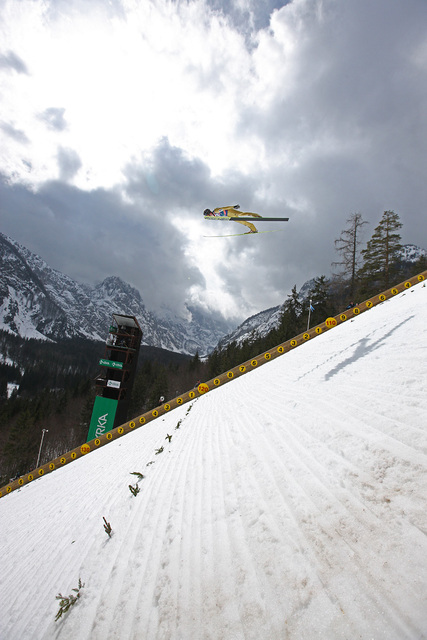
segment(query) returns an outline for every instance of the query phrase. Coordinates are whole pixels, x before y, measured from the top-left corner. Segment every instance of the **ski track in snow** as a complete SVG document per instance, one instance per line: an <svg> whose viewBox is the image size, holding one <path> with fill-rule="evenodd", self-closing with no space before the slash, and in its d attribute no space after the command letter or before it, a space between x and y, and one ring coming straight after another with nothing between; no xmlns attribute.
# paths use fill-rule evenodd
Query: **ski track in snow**
<svg viewBox="0 0 427 640"><path fill-rule="evenodd" d="M420 285L299 348L157 420L0 500L2 555L0 640L308 640L398 640L427 638L427 435L427 331L425 327L427 288ZM79 601L57 622L53 621L58 608L57 594L69 595L80 579L84 584ZM132 472L144 473L135 498L127 486L138 482ZM103 530L103 515L113 528L111 539Z"/></svg>

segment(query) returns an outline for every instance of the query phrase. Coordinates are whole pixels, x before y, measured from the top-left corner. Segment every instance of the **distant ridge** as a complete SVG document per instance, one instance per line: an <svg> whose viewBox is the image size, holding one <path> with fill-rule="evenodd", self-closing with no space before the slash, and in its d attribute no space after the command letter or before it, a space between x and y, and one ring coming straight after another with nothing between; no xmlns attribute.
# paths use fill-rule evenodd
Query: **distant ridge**
<svg viewBox="0 0 427 640"><path fill-rule="evenodd" d="M262 311L249 317L234 330L221 338L217 346L219 350L225 349L228 345L234 342L238 345L252 338L261 338L265 336L279 325L283 304ZM402 263L415 263L422 257L427 257L427 251L413 244L407 244L402 246L401 253L401 259ZM311 289L314 284L314 277L304 283L298 292L299 296L302 301L307 300Z"/></svg>

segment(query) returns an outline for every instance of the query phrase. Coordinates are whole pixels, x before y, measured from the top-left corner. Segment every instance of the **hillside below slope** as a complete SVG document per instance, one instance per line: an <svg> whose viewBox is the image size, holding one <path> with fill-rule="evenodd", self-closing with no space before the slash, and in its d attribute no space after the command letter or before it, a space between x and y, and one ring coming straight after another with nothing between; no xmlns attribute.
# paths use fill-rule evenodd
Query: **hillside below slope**
<svg viewBox="0 0 427 640"><path fill-rule="evenodd" d="M427 627L427 326L427 286L422 283L298 348L65 467L27 485L0 500L0 535L2 550L0 637L9 640L307 640L404 640L424 638ZM75 605L58 620L58 594L69 595L81 579L84 586ZM111 539L103 529L103 516L112 525ZM141 490L135 497L129 490L129 484Z"/></svg>

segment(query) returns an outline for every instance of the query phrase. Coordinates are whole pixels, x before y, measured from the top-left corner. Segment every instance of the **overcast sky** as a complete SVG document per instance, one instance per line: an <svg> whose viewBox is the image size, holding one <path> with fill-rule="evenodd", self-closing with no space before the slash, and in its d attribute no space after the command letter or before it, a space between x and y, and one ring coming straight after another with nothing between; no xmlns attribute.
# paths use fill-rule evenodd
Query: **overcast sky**
<svg viewBox="0 0 427 640"><path fill-rule="evenodd" d="M282 303L294 284L299 288L308 278L331 273L331 263L339 258L333 246L351 213L360 212L371 224L363 226L367 242L386 209L394 210L403 222L402 241L427 248L426 200L427 102L427 0L145 0L1 0L0 9L0 230L41 256L49 264L80 282L95 283L115 274L139 289L147 308L157 312L166 306L181 314L187 301L239 322L256 312ZM210 234L236 232L240 224L202 221L203 209L238 203L242 210L269 216L289 216L289 223L263 223L259 230L280 229L277 233L226 238L203 238Z"/></svg>

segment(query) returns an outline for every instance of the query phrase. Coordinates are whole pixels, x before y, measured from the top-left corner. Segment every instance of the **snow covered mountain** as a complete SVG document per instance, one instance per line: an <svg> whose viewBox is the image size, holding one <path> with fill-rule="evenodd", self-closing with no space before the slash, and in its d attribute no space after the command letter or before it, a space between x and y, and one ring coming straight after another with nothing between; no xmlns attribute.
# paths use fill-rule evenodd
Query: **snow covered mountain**
<svg viewBox="0 0 427 640"><path fill-rule="evenodd" d="M0 499L0 536L2 547L0 637L5 640L412 640L426 638L427 620L427 430L427 359L424 352L427 341L427 286L422 282L394 298L209 393ZM80 597L58 621L59 594L75 596L78 589ZM141 492L133 496L128 485L137 483ZM111 539L104 530L104 517L112 527Z"/></svg>
<svg viewBox="0 0 427 640"><path fill-rule="evenodd" d="M227 345L234 342L239 345L252 337L264 337L279 324L280 316L282 309L282 305L267 309L248 318L233 331L224 336L218 343L217 348L219 350L225 349Z"/></svg>
<svg viewBox="0 0 427 640"><path fill-rule="evenodd" d="M227 345L234 342L238 345L252 338L262 338L279 325L283 304L262 311L248 318L235 329L219 340L217 347L220 350L225 349ZM310 291L314 284L314 279L311 279L304 283L298 293L300 299L303 300L307 299Z"/></svg>
<svg viewBox="0 0 427 640"><path fill-rule="evenodd" d="M421 257L427 257L427 251L415 245L411 244L407 244L402 246L401 253L401 258L402 262L406 262L413 263L417 262Z"/></svg>
<svg viewBox="0 0 427 640"><path fill-rule="evenodd" d="M193 354L198 350L201 356L213 349L219 340L230 328L225 323L221 324L216 317L209 317L194 309L189 309L190 321L160 318L146 309L140 294L136 289L117 277L108 277L94 287L78 283L69 277L52 268L41 258L13 240L0 233L0 328L25 338L49 339L56 340L77 336L104 341L113 311L136 316L143 332L143 344L154 346L177 352Z"/></svg>

